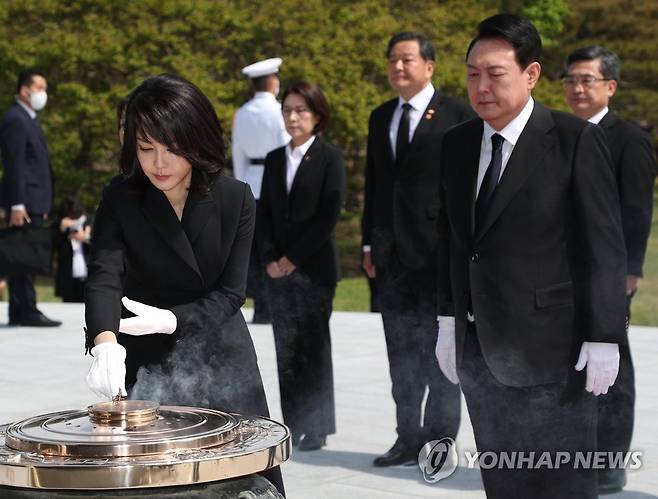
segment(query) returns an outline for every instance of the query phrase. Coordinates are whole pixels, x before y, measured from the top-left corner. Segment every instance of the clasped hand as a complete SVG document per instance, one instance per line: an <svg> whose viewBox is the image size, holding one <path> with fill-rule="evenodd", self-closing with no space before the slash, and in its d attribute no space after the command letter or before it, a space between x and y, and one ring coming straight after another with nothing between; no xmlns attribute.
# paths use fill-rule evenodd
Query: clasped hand
<svg viewBox="0 0 658 499"><path fill-rule="evenodd" d="M296 269L296 267L287 257L283 256L277 261L270 262L266 267L266 272L271 278L275 279L287 276L293 273Z"/></svg>
<svg viewBox="0 0 658 499"><path fill-rule="evenodd" d="M135 317L120 320L119 331L123 333L135 336L158 333L163 334L171 334L176 330L177 324L176 316L170 310L162 309L141 303L130 299L124 296L121 300L126 309L136 314Z"/></svg>

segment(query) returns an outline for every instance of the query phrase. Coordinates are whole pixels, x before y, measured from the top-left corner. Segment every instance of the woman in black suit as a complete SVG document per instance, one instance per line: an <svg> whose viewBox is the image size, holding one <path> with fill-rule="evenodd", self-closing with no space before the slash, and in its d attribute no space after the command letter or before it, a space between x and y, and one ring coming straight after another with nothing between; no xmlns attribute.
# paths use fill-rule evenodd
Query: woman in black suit
<svg viewBox="0 0 658 499"><path fill-rule="evenodd" d="M193 84L179 77L162 75L146 79L129 97L125 110L124 136L120 161L122 176L115 178L104 190L95 219L88 280L85 291L87 347L95 358L86 380L93 391L106 398L130 392L131 397L148 398L164 404L200 406L241 413L268 416L268 410L254 348L240 308L244 302L248 261L255 221L255 203L248 185L220 174L225 164L226 145L220 123L209 100ZM280 473L277 467L264 474L283 492Z"/></svg>
<svg viewBox="0 0 658 499"><path fill-rule="evenodd" d="M318 136L325 130L329 117L329 105L318 86L304 81L285 89L282 110L286 129L293 139L288 145L267 154L257 221L257 235L262 261L265 261L277 358L283 420L291 428L293 445L299 445L299 450L314 450L326 445L326 436L335 432L335 415L329 322L336 283L340 276L339 263L334 231L344 199L345 175L342 153Z"/></svg>
<svg viewBox="0 0 658 499"><path fill-rule="evenodd" d="M57 270L55 278L55 295L61 297L63 302L83 302L85 281L88 273L88 262L89 244L91 236L91 226L81 205L73 196L67 196L60 207L59 226L54 239L54 244L57 249Z"/></svg>

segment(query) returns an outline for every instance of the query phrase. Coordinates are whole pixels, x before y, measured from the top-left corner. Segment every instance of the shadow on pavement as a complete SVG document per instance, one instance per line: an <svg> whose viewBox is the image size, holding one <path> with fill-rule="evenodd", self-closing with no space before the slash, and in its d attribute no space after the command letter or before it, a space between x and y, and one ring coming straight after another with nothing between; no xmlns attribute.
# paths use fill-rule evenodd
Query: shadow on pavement
<svg viewBox="0 0 658 499"><path fill-rule="evenodd" d="M376 454L349 451L324 449L319 451L307 452L293 451L291 459L296 462L304 464L326 467L338 467L389 478L411 480L432 487L457 490L483 490L479 470L458 467L452 475L434 484L426 483L418 466L400 467L389 467L381 468L372 466L372 462Z"/></svg>
<svg viewBox="0 0 658 499"><path fill-rule="evenodd" d="M612 499L658 499L658 495L650 494L644 492L630 491L625 490L618 493L606 495L600 495L599 498Z"/></svg>

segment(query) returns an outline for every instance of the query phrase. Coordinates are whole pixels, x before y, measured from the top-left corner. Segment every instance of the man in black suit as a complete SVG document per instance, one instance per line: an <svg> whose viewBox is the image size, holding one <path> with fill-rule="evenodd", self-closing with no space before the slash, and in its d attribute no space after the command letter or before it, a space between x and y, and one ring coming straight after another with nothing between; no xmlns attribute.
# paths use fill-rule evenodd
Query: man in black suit
<svg viewBox="0 0 658 499"><path fill-rule="evenodd" d="M637 126L620 118L608 108L610 100L615 94L620 80L621 62L616 54L599 46L592 46L578 49L570 54L565 60L565 75L562 80L568 105L578 117L601 126L606 134L614 168L621 207L622 226L627 254L626 292L627 296L627 315L630 321L630 308L631 300L637 289L642 270L652 220L653 190L656 168L650 137ZM609 452L629 452L633 427L635 394L633 366L627 336L620 346L620 372L616 382L607 395L598 399L598 450ZM610 493L620 491L626 482L624 469L599 469L599 492Z"/></svg>
<svg viewBox="0 0 658 499"><path fill-rule="evenodd" d="M37 120L37 112L45 107L47 99L47 82L44 74L36 70L29 69L21 72L18 79L16 102L5 113L0 124L0 149L4 171L2 186L2 197L5 209L10 212L9 225L18 227L28 224L35 226L41 226L52 208L53 198L53 177L46 140ZM14 275L9 277L9 325L39 327L59 326L61 322L49 319L36 308L36 295L32 276L24 275Z"/></svg>
<svg viewBox="0 0 658 499"><path fill-rule="evenodd" d="M480 466L488 498L597 498L596 471L589 466L576 465L577 452L596 451L596 398L614 383L618 368L618 344L623 342L625 317L624 304L625 253L614 173L602 130L568 114L552 111L533 101L531 93L540 75L541 38L531 22L513 15L501 14L483 20L467 52L467 84L471 105L479 116L447 132L443 140L439 248L439 330L436 352L441 369L454 383L460 381L472 422L478 451L489 452L503 460L503 452L525 452L526 459L514 463L502 460L494 467ZM563 462L554 466L559 452Z"/></svg>
<svg viewBox="0 0 658 499"><path fill-rule="evenodd" d="M363 245L363 266L369 278L376 278L379 305L383 319L396 412L398 438L392 448L374 461L374 466L408 465L416 462L419 450L427 440L456 435L460 416L460 393L440 372L432 355L436 324L435 304L436 286L436 225L438 210L439 153L442 135L446 129L472 116L472 111L464 104L435 90L431 82L435 66L435 51L428 39L419 34L404 32L391 37L387 50L389 83L400 95L372 111L369 124L365 188L365 203L362 223ZM429 389L423 415L421 411L426 390Z"/></svg>

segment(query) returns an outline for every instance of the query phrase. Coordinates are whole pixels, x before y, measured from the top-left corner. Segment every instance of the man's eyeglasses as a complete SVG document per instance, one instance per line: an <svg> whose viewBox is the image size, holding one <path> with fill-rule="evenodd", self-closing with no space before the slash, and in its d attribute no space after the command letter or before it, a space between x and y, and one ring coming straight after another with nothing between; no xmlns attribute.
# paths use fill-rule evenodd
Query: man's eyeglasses
<svg viewBox="0 0 658 499"><path fill-rule="evenodd" d="M609 78L598 78L592 75L568 75L561 78L561 81L564 86L575 86L580 84L584 87L590 87L598 82L603 81L609 81Z"/></svg>
<svg viewBox="0 0 658 499"><path fill-rule="evenodd" d="M294 111L298 116L302 116L308 114L311 110L305 107L299 107L295 108L283 107L282 110L283 115L288 116L292 115Z"/></svg>

